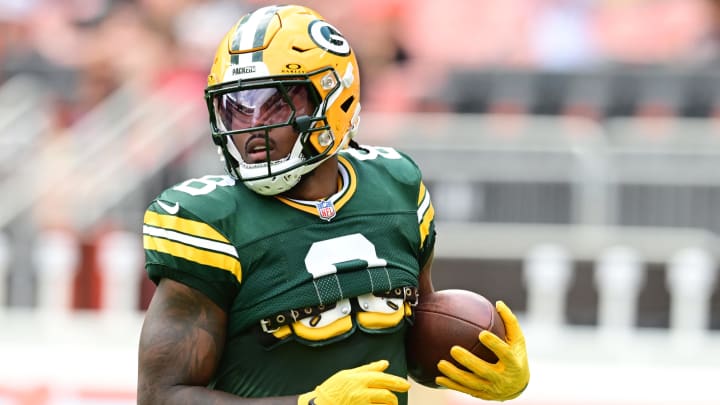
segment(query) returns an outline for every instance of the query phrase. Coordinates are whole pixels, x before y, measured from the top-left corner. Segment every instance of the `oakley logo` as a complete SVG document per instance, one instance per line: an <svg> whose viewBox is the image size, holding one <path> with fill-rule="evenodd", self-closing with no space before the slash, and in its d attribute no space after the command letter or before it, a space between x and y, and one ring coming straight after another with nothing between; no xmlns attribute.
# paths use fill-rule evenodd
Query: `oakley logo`
<svg viewBox="0 0 720 405"><path fill-rule="evenodd" d="M289 63L285 65L284 69L282 69L282 73L305 73L305 71L301 64L295 63Z"/></svg>
<svg viewBox="0 0 720 405"><path fill-rule="evenodd" d="M349 44L339 31L327 22L319 20L314 20L309 27L309 33L312 40L320 47L330 52L342 56L350 55L350 48Z"/></svg>

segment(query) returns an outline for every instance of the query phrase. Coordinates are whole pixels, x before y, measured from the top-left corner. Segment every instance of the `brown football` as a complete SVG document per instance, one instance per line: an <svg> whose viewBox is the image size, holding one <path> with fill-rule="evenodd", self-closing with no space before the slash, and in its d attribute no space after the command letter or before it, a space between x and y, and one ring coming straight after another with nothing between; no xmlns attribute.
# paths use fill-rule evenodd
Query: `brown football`
<svg viewBox="0 0 720 405"><path fill-rule="evenodd" d="M482 295L467 290L447 289L420 296L418 305L414 309L413 325L408 329L406 351L410 376L417 382L426 386L436 388L435 377L440 375L436 365L442 358L462 367L450 357L451 346L458 345L464 347L482 359L494 363L498 360L494 353L479 342L478 336L481 331L487 330L504 339L505 339L505 329L502 319L491 302Z"/></svg>

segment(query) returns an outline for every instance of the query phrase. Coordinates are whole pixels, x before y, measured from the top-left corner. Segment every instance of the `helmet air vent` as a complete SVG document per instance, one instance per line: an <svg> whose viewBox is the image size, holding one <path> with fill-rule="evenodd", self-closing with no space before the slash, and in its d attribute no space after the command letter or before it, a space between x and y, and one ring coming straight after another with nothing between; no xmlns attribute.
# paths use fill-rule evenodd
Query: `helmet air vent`
<svg viewBox="0 0 720 405"><path fill-rule="evenodd" d="M353 102L355 98L353 97L355 96L350 96L341 104L341 108L343 111L347 113Z"/></svg>

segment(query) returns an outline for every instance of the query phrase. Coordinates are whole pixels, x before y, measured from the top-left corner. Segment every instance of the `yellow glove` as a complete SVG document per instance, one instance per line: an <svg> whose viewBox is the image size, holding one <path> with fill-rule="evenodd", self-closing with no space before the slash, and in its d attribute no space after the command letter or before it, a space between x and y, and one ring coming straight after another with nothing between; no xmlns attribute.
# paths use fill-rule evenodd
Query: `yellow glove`
<svg viewBox="0 0 720 405"><path fill-rule="evenodd" d="M341 370L330 377L312 391L308 393L300 395L298 399L298 405L354 405L377 404L398 405L398 400L394 392L407 392L410 388L410 384L406 379L384 372L390 364L387 360L381 360L351 369Z"/></svg>
<svg viewBox="0 0 720 405"><path fill-rule="evenodd" d="M497 301L496 307L505 324L506 334L506 341L487 331L480 332L479 339L481 343L494 352L498 358L498 362L494 364L486 362L460 346L452 346L450 354L457 362L472 372L462 370L446 360L441 360L438 364L439 371L444 375L436 378L436 384L486 400L506 401L515 398L523 392L529 381L529 368L525 344L525 339L517 319L511 311L502 301Z"/></svg>

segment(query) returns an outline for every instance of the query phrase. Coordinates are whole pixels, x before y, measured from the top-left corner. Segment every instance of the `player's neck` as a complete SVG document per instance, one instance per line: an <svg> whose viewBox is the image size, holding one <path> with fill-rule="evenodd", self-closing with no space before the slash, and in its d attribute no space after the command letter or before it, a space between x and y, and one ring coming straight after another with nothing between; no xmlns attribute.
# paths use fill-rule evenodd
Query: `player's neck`
<svg viewBox="0 0 720 405"><path fill-rule="evenodd" d="M308 174L304 175L296 186L284 193L284 196L295 199L311 201L325 199L329 197L338 191L338 162L337 157L333 156L321 164Z"/></svg>

